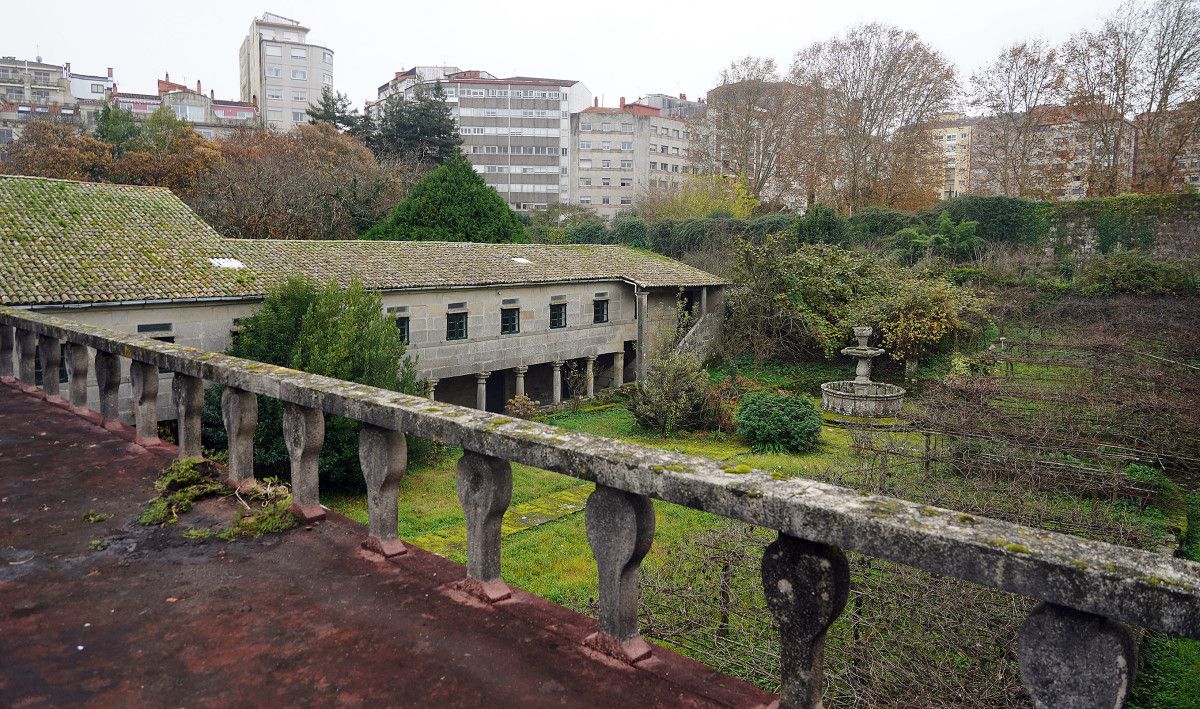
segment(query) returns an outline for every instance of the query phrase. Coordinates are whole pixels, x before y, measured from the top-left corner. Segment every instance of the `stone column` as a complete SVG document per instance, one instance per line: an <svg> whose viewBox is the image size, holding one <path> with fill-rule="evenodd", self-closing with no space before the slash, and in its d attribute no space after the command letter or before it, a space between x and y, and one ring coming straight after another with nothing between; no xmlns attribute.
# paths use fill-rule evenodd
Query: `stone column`
<svg viewBox="0 0 1200 709"><path fill-rule="evenodd" d="M120 359L116 354L98 350L95 354L95 371L99 392L99 410L104 423L107 428L119 427L119 401L118 397L121 379Z"/></svg>
<svg viewBox="0 0 1200 709"><path fill-rule="evenodd" d="M407 549L398 536L398 498L399 486L407 465L407 449L406 438L403 432L363 423L360 430L359 453L360 462L367 485L368 503L368 526L369 534L362 546L388 558L406 553Z"/></svg>
<svg viewBox="0 0 1200 709"><path fill-rule="evenodd" d="M13 357L15 348L15 344L13 327L8 325L0 325L0 381L11 384L15 382Z"/></svg>
<svg viewBox="0 0 1200 709"><path fill-rule="evenodd" d="M703 317L708 311L708 287L702 287L700 294L700 317Z"/></svg>
<svg viewBox="0 0 1200 709"><path fill-rule="evenodd" d="M650 334L646 325L646 321L648 314L648 294L644 291L638 291L636 295L638 307L637 339L636 352L637 376L638 386L643 388L648 369L649 349L648 338Z"/></svg>
<svg viewBox="0 0 1200 709"><path fill-rule="evenodd" d="M515 368L515 396L525 396L525 376L528 370L528 367L522 365Z"/></svg>
<svg viewBox="0 0 1200 709"><path fill-rule="evenodd" d="M432 379L428 379L429 392L428 396L430 400L436 401L436 397L435 393L436 389L439 379L435 378L430 378Z"/></svg>
<svg viewBox="0 0 1200 709"><path fill-rule="evenodd" d="M618 387L622 386L624 382L623 376L624 376L625 359L624 350L614 353L613 366L613 386Z"/></svg>
<svg viewBox="0 0 1200 709"><path fill-rule="evenodd" d="M837 548L796 538L780 533L775 541L765 549L762 567L762 581L768 607L779 623L781 636L781 668L780 707L822 707L823 650L826 631L845 606L849 590L849 569L845 554Z"/></svg>
<svg viewBox="0 0 1200 709"><path fill-rule="evenodd" d="M38 351L42 371L43 391L52 402L56 403L65 404L65 400L60 396L60 385L59 372L61 365L61 343L57 338L41 335L38 339Z"/></svg>
<svg viewBox="0 0 1200 709"><path fill-rule="evenodd" d="M132 360L130 367L130 375L136 430L135 443L145 446L159 444L157 432L157 403L159 383L158 365Z"/></svg>
<svg viewBox="0 0 1200 709"><path fill-rule="evenodd" d="M172 391L177 417L177 425L179 456L183 458L198 458L203 457L201 441L201 414L203 406L203 379L179 373L174 373L172 383Z"/></svg>
<svg viewBox="0 0 1200 709"><path fill-rule="evenodd" d="M324 416L322 410L305 407L291 402L285 402L283 424L285 441L290 460L290 472L293 501L291 511L301 522L311 522L323 519L326 514L319 501L318 459L324 438L325 428Z"/></svg>
<svg viewBox="0 0 1200 709"><path fill-rule="evenodd" d="M594 397L595 364L596 356L592 355L586 357L585 371L586 385L586 397L590 398Z"/></svg>
<svg viewBox="0 0 1200 709"><path fill-rule="evenodd" d="M35 393L40 392L36 386L36 369L35 360L37 352L37 335L31 331L18 329L16 333L18 376L22 390L28 393Z"/></svg>
<svg viewBox="0 0 1200 709"><path fill-rule="evenodd" d="M89 368L89 351L86 345L75 343L68 343L66 352L67 356L66 361L68 376L68 383L69 401L76 413L87 415L88 393L87 381Z"/></svg>
<svg viewBox="0 0 1200 709"><path fill-rule="evenodd" d="M476 408L480 410L486 410L487 406L487 380L491 373L487 370L476 374L477 387L476 396Z"/></svg>
<svg viewBox="0 0 1200 709"><path fill-rule="evenodd" d="M233 487L240 487L254 481L254 437L257 424L257 396L251 392L226 385L222 393L221 404L222 417L227 435L229 458L228 466L229 482Z"/></svg>
<svg viewBox="0 0 1200 709"><path fill-rule="evenodd" d="M639 566L652 544L655 522L653 506L648 497L597 484L595 491L588 498L585 511L585 523L588 540L597 563L599 575L599 631L585 639L585 645L631 664L650 656L651 648L640 636L637 627Z"/></svg>
<svg viewBox="0 0 1200 709"><path fill-rule="evenodd" d="M1105 617L1043 602L1032 611L1022 626L1019 641L1019 663L1022 682L1036 707L1078 709L1093 707L1122 707L1129 695L1137 665L1137 646L1128 627Z"/></svg>
<svg viewBox="0 0 1200 709"><path fill-rule="evenodd" d="M489 602L495 602L510 597L511 591L501 578L501 523L511 501L512 487L512 471L509 461L465 450L457 465L456 487L457 495L464 512L467 530L467 578L459 585L460 589Z"/></svg>
<svg viewBox="0 0 1200 709"><path fill-rule="evenodd" d="M563 361L552 361L553 374L552 375L552 404L560 404L562 400L562 371Z"/></svg>

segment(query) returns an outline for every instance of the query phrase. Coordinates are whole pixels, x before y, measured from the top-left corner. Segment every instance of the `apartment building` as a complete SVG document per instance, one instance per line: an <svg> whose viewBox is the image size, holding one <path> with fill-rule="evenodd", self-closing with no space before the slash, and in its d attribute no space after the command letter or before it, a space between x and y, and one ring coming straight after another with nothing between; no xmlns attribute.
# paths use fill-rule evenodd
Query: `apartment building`
<svg viewBox="0 0 1200 709"><path fill-rule="evenodd" d="M576 157L571 164L571 184L574 203L591 208L607 220L622 211L633 209L639 196L650 189L677 186L689 175L699 172L690 162L691 133L688 124L680 118L662 115L661 109L637 103L626 103L622 97L618 107L600 107L597 103L571 116L571 138Z"/></svg>
<svg viewBox="0 0 1200 709"><path fill-rule="evenodd" d="M1170 189L1177 191L1186 190L1200 190L1200 100L1183 104L1178 108L1167 113L1155 130L1156 136L1161 142L1163 147L1143 144L1143 136L1148 127L1149 114L1138 115L1134 122L1139 128L1134 157L1134 168L1135 176L1145 179L1154 173L1156 164L1170 159L1170 151L1178 147L1178 151L1174 156Z"/></svg>
<svg viewBox="0 0 1200 709"><path fill-rule="evenodd" d="M307 41L310 29L295 21L269 12L253 20L239 52L239 62L241 102L260 106L262 124L271 129L285 131L296 125L308 122L307 107L318 101L324 88L333 86L333 51L327 47Z"/></svg>
<svg viewBox="0 0 1200 709"><path fill-rule="evenodd" d="M571 114L587 106L592 95L584 84L574 80L521 76L501 78L483 70L464 70L451 66L418 66L396 74L394 78L379 88L378 100L367 109L378 115L384 101L394 96L412 98L415 93L440 83L463 140L462 149L478 173L517 211L541 210L552 204L570 202L570 165L574 158L570 130Z"/></svg>
<svg viewBox="0 0 1200 709"><path fill-rule="evenodd" d="M704 99L696 100L688 100L686 94L680 93L677 97L660 93L652 93L639 98L636 102L642 105L658 108L663 116L692 120L702 117L707 109L707 105Z"/></svg>
<svg viewBox="0 0 1200 709"><path fill-rule="evenodd" d="M164 78L157 80L157 94L143 94L122 92L116 87L112 95L113 104L132 113L135 120L144 120L164 105L172 110L176 117L191 124L198 133L209 139L220 138L241 127L257 125L259 120L258 107L251 102L217 99L212 89L205 95L200 79L196 81L195 89L171 81L168 73Z"/></svg>
<svg viewBox="0 0 1200 709"><path fill-rule="evenodd" d="M33 120L49 120L94 126L96 116L113 84L112 69L107 69L107 76L96 76L72 73L70 62L62 65L46 63L39 56L34 60L23 60L10 56L0 58L0 161L4 160L9 145L19 138L23 127Z"/></svg>
<svg viewBox="0 0 1200 709"><path fill-rule="evenodd" d="M959 112L947 112L941 114L927 126L927 131L937 147L944 162L942 187L939 193L939 198L948 199L972 192L971 171L971 158L972 132L980 119L976 117L969 117Z"/></svg>

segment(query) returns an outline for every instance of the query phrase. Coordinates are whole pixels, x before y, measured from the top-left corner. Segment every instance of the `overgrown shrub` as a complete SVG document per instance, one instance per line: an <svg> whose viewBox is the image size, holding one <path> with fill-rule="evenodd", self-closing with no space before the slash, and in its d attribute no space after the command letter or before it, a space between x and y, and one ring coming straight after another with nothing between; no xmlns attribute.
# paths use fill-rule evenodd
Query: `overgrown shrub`
<svg viewBox="0 0 1200 709"><path fill-rule="evenodd" d="M818 204L810 207L803 217L795 219L794 228L797 243L804 244L820 243L841 244L847 242L850 229L847 219L839 215L831 208Z"/></svg>
<svg viewBox="0 0 1200 709"><path fill-rule="evenodd" d="M539 407L538 403L528 396L520 393L507 401L504 410L505 415L515 418L527 419L531 419L537 416L539 412Z"/></svg>
<svg viewBox="0 0 1200 709"><path fill-rule="evenodd" d="M665 437L682 430L698 430L707 427L711 420L709 405L711 385L707 372L696 357L687 353L679 353L668 347L663 347L648 365L646 378L629 398L628 406L639 426Z"/></svg>
<svg viewBox="0 0 1200 709"><path fill-rule="evenodd" d="M754 392L743 397L736 416L737 434L756 451L774 453L792 452L801 453L811 450L817 444L822 424L822 417L812 400L805 396L784 395L767 392Z"/></svg>
<svg viewBox="0 0 1200 709"><path fill-rule="evenodd" d="M851 241L862 243L879 243L883 238L894 234L902 229L914 226L921 223L919 217L914 213L902 210L882 207L871 207L855 213L849 220Z"/></svg>
<svg viewBox="0 0 1200 709"><path fill-rule="evenodd" d="M1200 287L1200 262L1180 259L1159 259L1140 249L1118 249L1108 254L1094 256L1082 262L1076 281L1078 292L1086 296L1104 296L1122 294L1149 296L1168 296L1195 295Z"/></svg>

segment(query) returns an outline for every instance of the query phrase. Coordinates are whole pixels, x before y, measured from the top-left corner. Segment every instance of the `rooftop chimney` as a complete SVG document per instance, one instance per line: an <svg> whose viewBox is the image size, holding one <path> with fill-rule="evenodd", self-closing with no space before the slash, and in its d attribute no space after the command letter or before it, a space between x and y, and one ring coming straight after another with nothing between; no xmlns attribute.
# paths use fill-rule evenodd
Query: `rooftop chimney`
<svg viewBox="0 0 1200 709"><path fill-rule="evenodd" d="M201 94L202 94L201 81L197 79L196 86L196 93Z"/></svg>
<svg viewBox="0 0 1200 709"><path fill-rule="evenodd" d="M165 81L170 83L169 72L165 72Z"/></svg>
<svg viewBox="0 0 1200 709"><path fill-rule="evenodd" d="M109 79L113 78L113 68L108 66L107 71L107 75Z"/></svg>
<svg viewBox="0 0 1200 709"><path fill-rule="evenodd" d="M594 97L594 107L598 107L599 103L599 101L598 97Z"/></svg>
<svg viewBox="0 0 1200 709"><path fill-rule="evenodd" d="M71 64L70 62L66 62L64 66L65 73L70 76L71 70Z"/></svg>
<svg viewBox="0 0 1200 709"><path fill-rule="evenodd" d="M619 104L621 108L624 108L626 104L625 96L621 96L619 100Z"/></svg>
<svg viewBox="0 0 1200 709"><path fill-rule="evenodd" d="M210 90L210 100L215 100L215 91L211 89Z"/></svg>
<svg viewBox="0 0 1200 709"><path fill-rule="evenodd" d="M688 96L684 93L680 93L679 95L679 99L682 100L686 101Z"/></svg>

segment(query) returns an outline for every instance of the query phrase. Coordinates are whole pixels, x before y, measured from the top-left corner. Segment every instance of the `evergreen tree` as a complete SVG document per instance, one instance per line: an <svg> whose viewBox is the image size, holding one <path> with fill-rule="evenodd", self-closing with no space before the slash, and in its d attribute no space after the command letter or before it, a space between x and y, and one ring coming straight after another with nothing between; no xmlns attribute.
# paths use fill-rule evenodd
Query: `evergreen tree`
<svg viewBox="0 0 1200 709"><path fill-rule="evenodd" d="M441 164L457 153L462 141L453 117L445 98L445 94L439 81L431 88L418 85L411 100L396 95L386 101L380 123L375 150L380 157L412 157L428 163Z"/></svg>
<svg viewBox="0 0 1200 709"><path fill-rule="evenodd" d="M119 156L132 146L136 144L141 134L141 128L134 118L132 112L111 105L106 103L97 116L97 123L94 134L97 139L112 146L114 154Z"/></svg>
<svg viewBox="0 0 1200 709"><path fill-rule="evenodd" d="M490 243L523 242L528 240L525 229L515 213L495 190L487 184L466 159L456 151L448 160L415 185L407 197L399 203L389 216L366 232L361 238L379 240L469 241Z"/></svg>
<svg viewBox="0 0 1200 709"><path fill-rule="evenodd" d="M323 90L318 103L309 105L306 111L311 123L328 123L332 125L340 132L355 132L361 120L357 110L351 108L351 103L348 97L340 92L335 92L327 85Z"/></svg>

